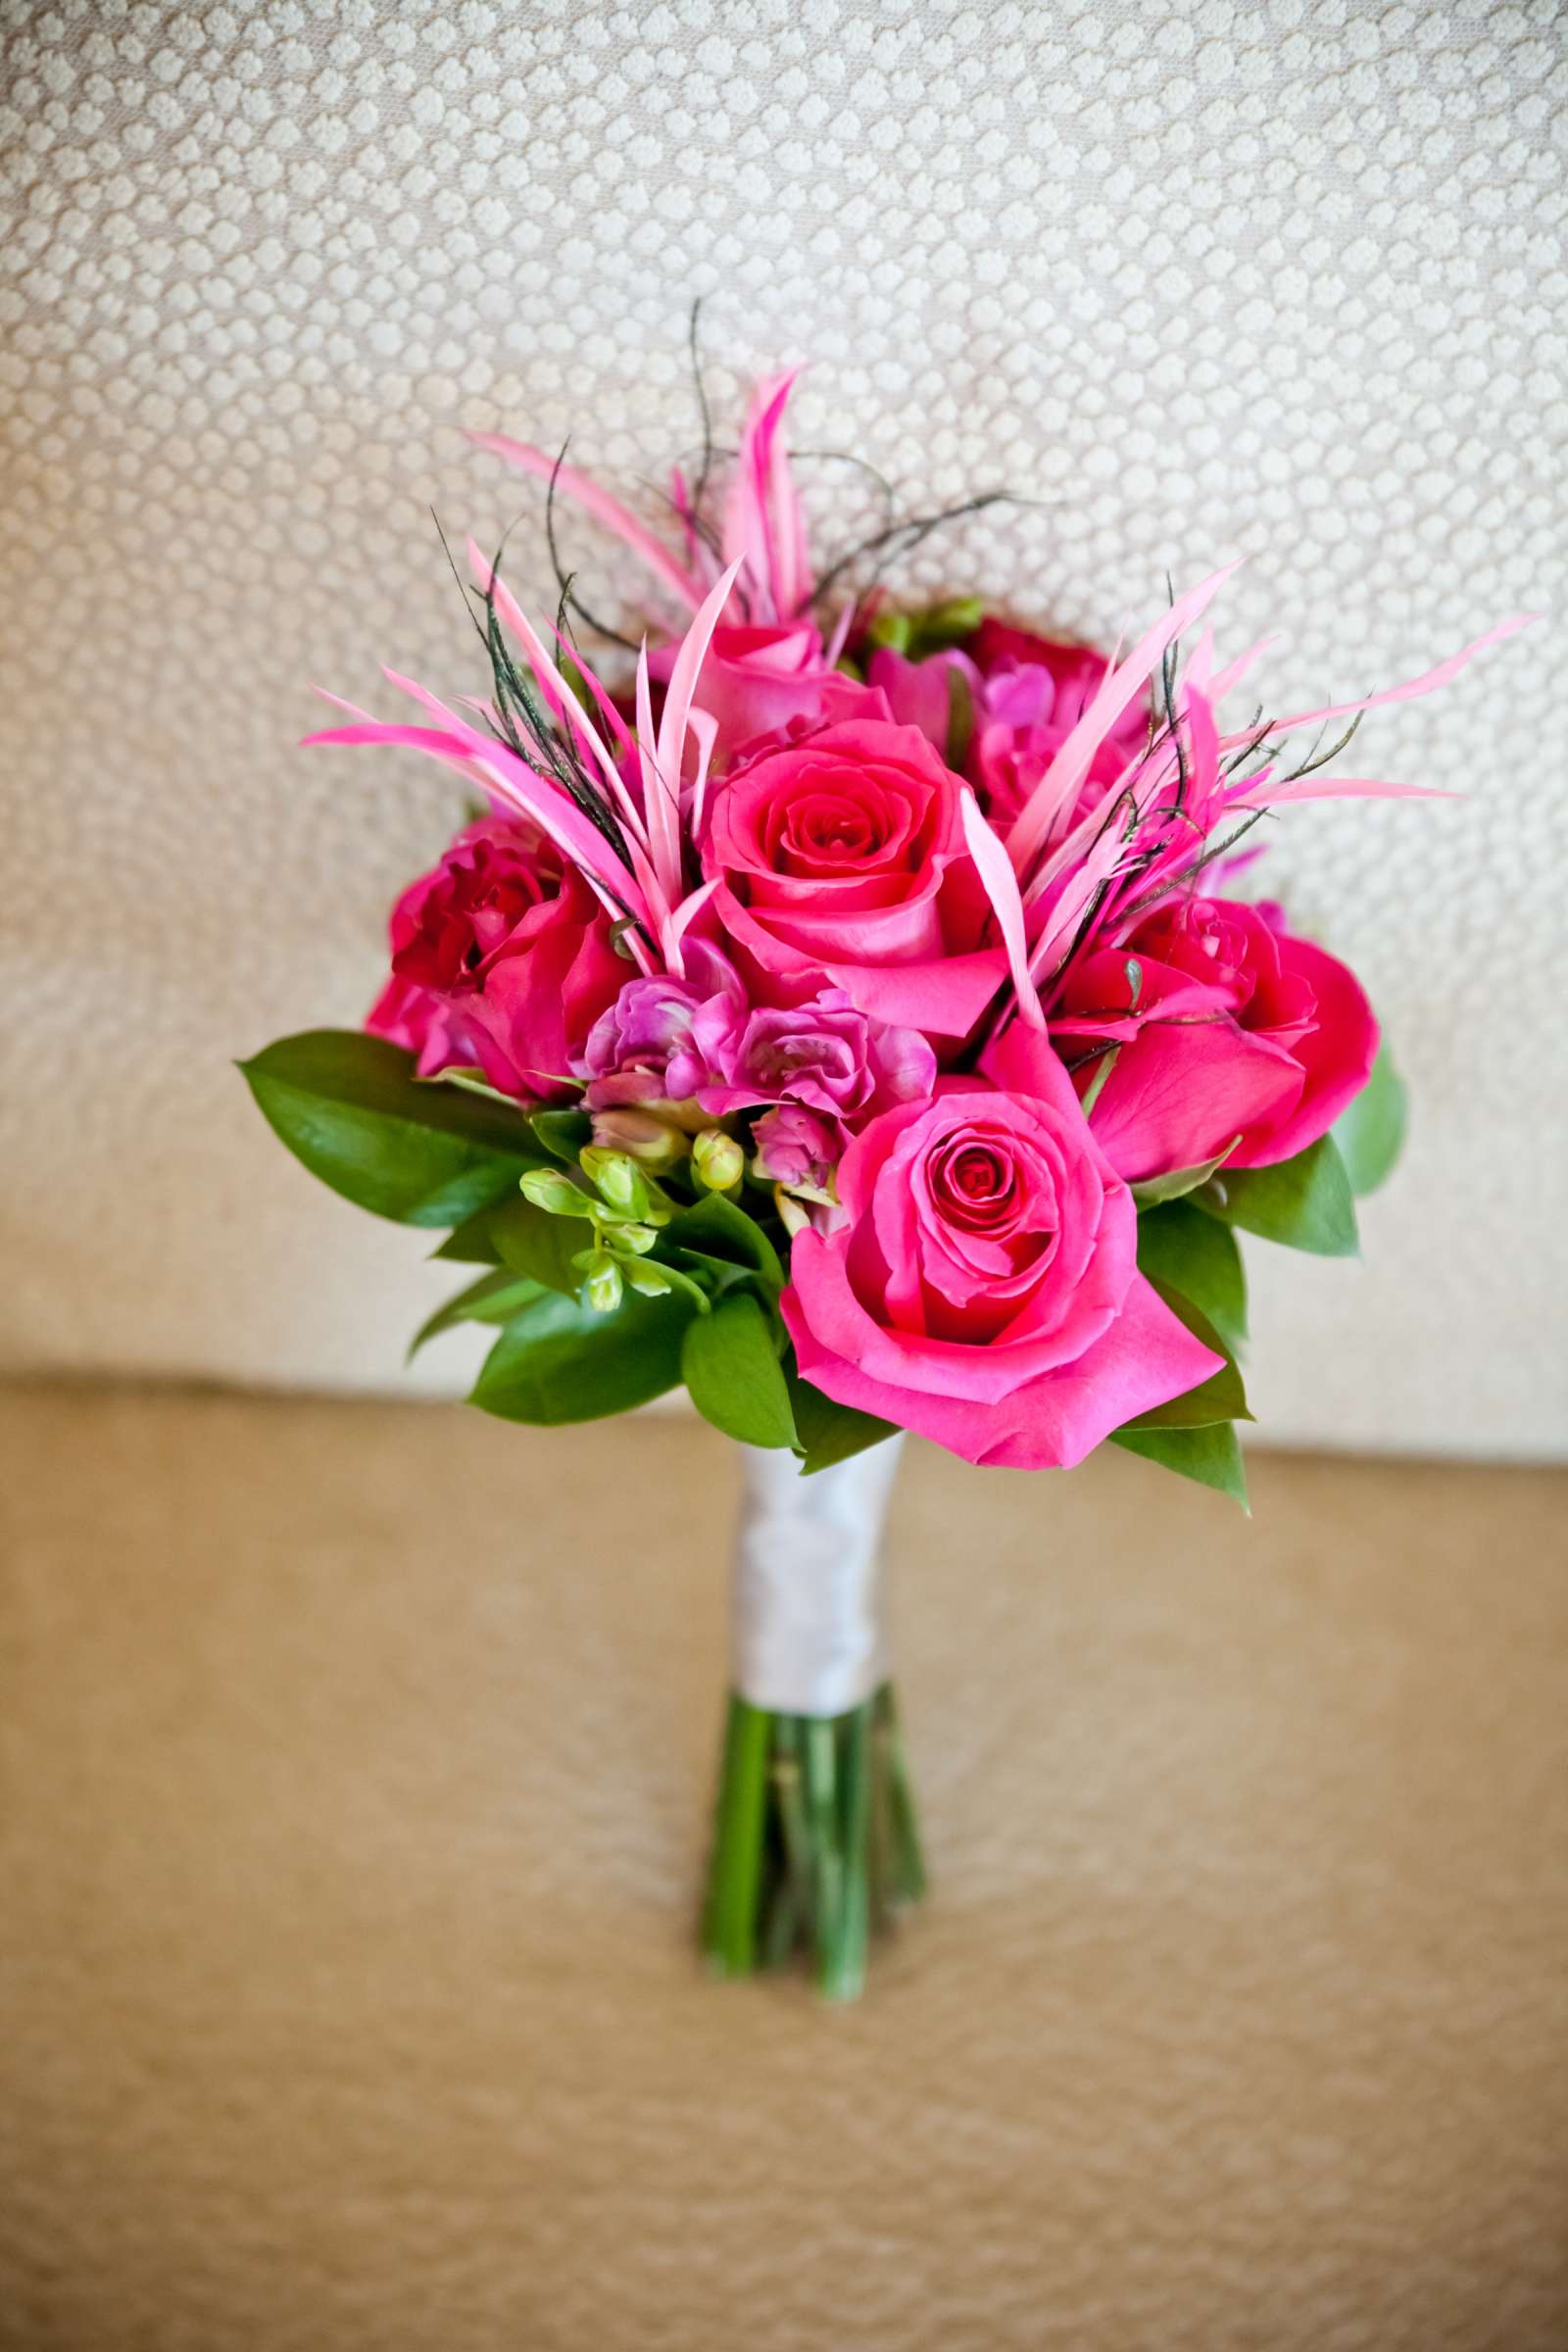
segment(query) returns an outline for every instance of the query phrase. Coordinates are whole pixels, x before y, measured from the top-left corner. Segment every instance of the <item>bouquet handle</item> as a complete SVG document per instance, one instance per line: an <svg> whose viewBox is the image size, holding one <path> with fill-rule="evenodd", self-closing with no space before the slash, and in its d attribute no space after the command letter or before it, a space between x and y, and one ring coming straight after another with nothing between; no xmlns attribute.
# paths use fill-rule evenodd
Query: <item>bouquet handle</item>
<svg viewBox="0 0 1568 2352"><path fill-rule="evenodd" d="M744 1485L732 1578L733 1682L725 1732L702 1936L704 1952L715 1974L737 1977L805 1957L827 1998L854 1998L863 1986L871 1936L925 1890L924 1864L886 1651L879 1598L881 1539L903 1441L893 1441L806 1479L791 1455L744 1447Z"/></svg>

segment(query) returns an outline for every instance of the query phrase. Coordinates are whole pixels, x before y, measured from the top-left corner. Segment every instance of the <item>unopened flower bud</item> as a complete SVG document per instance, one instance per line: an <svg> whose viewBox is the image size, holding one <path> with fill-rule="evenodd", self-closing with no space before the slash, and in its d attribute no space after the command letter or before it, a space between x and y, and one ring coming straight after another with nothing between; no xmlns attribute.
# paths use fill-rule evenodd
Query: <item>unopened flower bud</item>
<svg viewBox="0 0 1568 2352"><path fill-rule="evenodd" d="M669 1278L657 1264L642 1260L626 1261L622 1268L625 1281L634 1292L647 1297L666 1295L672 1287Z"/></svg>
<svg viewBox="0 0 1568 2352"><path fill-rule="evenodd" d="M626 1215L640 1218L646 1216L650 1201L647 1187L636 1162L626 1152L595 1143L585 1148L579 1155L582 1168L611 1207Z"/></svg>
<svg viewBox="0 0 1568 2352"><path fill-rule="evenodd" d="M811 1228L811 1220L808 1210L780 1185L775 1184L773 1191L776 1209L791 1239Z"/></svg>
<svg viewBox="0 0 1568 2352"><path fill-rule="evenodd" d="M596 1312L607 1313L615 1311L622 1302L623 1289L621 1271L614 1259L605 1252L597 1252L589 1266L582 1296L586 1304Z"/></svg>
<svg viewBox="0 0 1568 2352"><path fill-rule="evenodd" d="M616 1250L628 1250L640 1256L645 1254L653 1249L658 1237L656 1230L652 1225L639 1222L627 1222L616 1226L612 1230Z"/></svg>
<svg viewBox="0 0 1568 2352"><path fill-rule="evenodd" d="M687 1136L651 1113L632 1106L616 1105L593 1113L594 1146L631 1155L643 1168L656 1175L676 1166L685 1156L689 1148Z"/></svg>
<svg viewBox="0 0 1568 2352"><path fill-rule="evenodd" d="M592 1217L593 1205L581 1188L560 1169L539 1168L526 1170L519 1179L519 1189L527 1200L549 1213Z"/></svg>
<svg viewBox="0 0 1568 2352"><path fill-rule="evenodd" d="M887 611L878 614L872 621L866 633L872 645L902 654L907 651L912 631L911 615L898 611Z"/></svg>
<svg viewBox="0 0 1568 2352"><path fill-rule="evenodd" d="M691 1146L693 1172L698 1184L710 1191L726 1192L738 1185L744 1173L745 1157L741 1145L718 1128L708 1128L698 1134Z"/></svg>

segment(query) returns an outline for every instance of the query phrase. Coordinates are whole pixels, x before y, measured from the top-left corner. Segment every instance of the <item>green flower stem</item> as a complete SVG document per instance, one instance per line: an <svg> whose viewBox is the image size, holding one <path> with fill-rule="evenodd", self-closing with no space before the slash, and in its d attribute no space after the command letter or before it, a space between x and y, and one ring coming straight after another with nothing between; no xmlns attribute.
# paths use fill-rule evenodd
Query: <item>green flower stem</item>
<svg viewBox="0 0 1568 2352"><path fill-rule="evenodd" d="M888 1758L887 1777L894 1841L894 1853L891 1886L894 1902L914 1902L925 1894L927 1882L921 1841L895 1697L891 1685L885 1685L876 1696Z"/></svg>
<svg viewBox="0 0 1568 2352"><path fill-rule="evenodd" d="M705 1937L709 1957L721 1974L748 1974L756 1964L757 1918L767 1806L767 1760L773 1718L733 1695L728 1715Z"/></svg>
<svg viewBox="0 0 1568 2352"><path fill-rule="evenodd" d="M844 1726L841 1788L843 1848L845 1859L837 1932L832 1948L822 1953L820 1984L825 1994L838 1999L857 1998L864 1984L870 1918L869 1856L870 1780L874 1701L853 1712Z"/></svg>
<svg viewBox="0 0 1568 2352"><path fill-rule="evenodd" d="M891 1925L901 1908L924 1892L925 1874L892 1688L884 1685L870 1699L835 1719L785 1715L753 1707L736 1695L729 1702L702 1934L703 1950L715 1973L735 1977L804 1959L824 1998L853 2000L863 1988L872 1934Z"/></svg>

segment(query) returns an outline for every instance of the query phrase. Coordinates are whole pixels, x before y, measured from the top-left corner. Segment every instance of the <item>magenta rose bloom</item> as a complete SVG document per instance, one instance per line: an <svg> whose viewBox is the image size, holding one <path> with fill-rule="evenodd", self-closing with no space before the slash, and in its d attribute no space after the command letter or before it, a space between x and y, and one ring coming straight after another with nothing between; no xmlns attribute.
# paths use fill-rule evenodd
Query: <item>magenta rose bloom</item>
<svg viewBox="0 0 1568 2352"><path fill-rule="evenodd" d="M1107 657L1094 648L1046 639L987 617L962 651L950 649L916 662L884 648L870 656L867 682L883 694L896 720L919 727L938 752L946 752L953 707L950 679L956 671L967 690L972 717L966 768L986 814L1002 830L1020 812L1106 675ZM1148 742L1148 703L1142 696L1115 721L1096 751L1072 818L1096 806Z"/></svg>
<svg viewBox="0 0 1568 2352"><path fill-rule="evenodd" d="M977 949L988 911L963 847L957 779L917 730L875 719L851 719L763 754L743 766L716 795L703 867L719 885L710 905L718 925L735 947L758 1000L796 1004L828 982L844 991L858 1009L890 1023L956 1040L967 1034L1006 972L1003 951Z"/></svg>
<svg viewBox="0 0 1568 2352"><path fill-rule="evenodd" d="M1042 637L987 616L967 649L981 673L969 758L969 769L984 808L1003 827L1020 812L1107 674L1107 657L1096 648ZM1148 699L1141 697L1116 720L1096 752L1072 820L1102 800L1104 792L1145 746L1148 736Z"/></svg>
<svg viewBox="0 0 1568 2352"><path fill-rule="evenodd" d="M493 1086L527 1102L559 1099L592 1025L620 990L628 967L612 946L610 920L590 887L551 843L520 822L489 816L464 829L433 869L405 890L390 918L392 978L365 1025L416 1054L421 1075L475 1063Z"/></svg>
<svg viewBox="0 0 1568 2352"><path fill-rule="evenodd" d="M850 1147L836 1178L845 1217L835 1232L798 1235L782 1307L803 1377L836 1400L906 1426L976 1463L1030 1468L1074 1465L1114 1429L1202 1382L1222 1360L1190 1334L1136 1269L1136 1204L1093 1139L1064 1069L1041 1035L1016 1022L985 1055L980 1077L945 1079L935 1099L886 1112Z"/></svg>
<svg viewBox="0 0 1568 2352"><path fill-rule="evenodd" d="M1281 908L1220 900L1187 899L1154 913L1114 949L1100 949L1072 971L1051 1029L1085 1089L1097 1064L1079 1058L1098 1042L1118 1050L1091 1111L1095 1135L1111 1161L1130 1182L1204 1163L1224 1152L1233 1167L1263 1166L1292 1157L1324 1135L1367 1080L1378 1049L1379 1029L1364 992L1347 967L1317 946L1288 931Z"/></svg>

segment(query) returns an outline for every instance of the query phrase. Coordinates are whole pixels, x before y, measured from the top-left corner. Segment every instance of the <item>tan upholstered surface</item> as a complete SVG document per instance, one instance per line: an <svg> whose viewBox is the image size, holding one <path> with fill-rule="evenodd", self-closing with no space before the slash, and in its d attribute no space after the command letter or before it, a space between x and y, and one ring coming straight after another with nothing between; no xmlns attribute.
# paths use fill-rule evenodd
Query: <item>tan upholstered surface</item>
<svg viewBox="0 0 1568 2352"><path fill-rule="evenodd" d="M1544 2352L1568 2343L1568 1735L1563 1475L1259 1458L1252 1525L1130 1460L1059 1480L981 1477L921 1448L907 1462L895 1526L902 1674L938 1890L857 2014L822 2012L795 1985L709 1986L686 1939L718 1703L729 1465L721 1442L684 1421L535 1438L442 1409L87 1392L1 1395L0 2342L7 2352L999 2352L1059 2344L1103 2352Z"/></svg>

